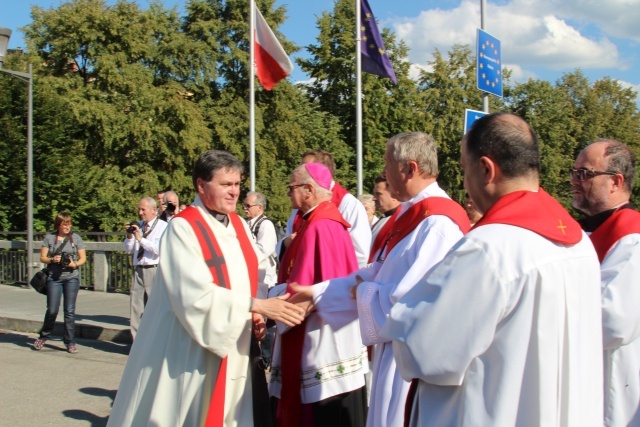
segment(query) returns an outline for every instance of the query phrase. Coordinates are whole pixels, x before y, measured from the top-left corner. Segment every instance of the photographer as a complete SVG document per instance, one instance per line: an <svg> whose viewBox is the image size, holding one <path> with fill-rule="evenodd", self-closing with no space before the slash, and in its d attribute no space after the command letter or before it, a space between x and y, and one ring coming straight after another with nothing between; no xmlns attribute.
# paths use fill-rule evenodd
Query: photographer
<svg viewBox="0 0 640 427"><path fill-rule="evenodd" d="M79 235L71 232L72 223L70 212L62 211L57 214L54 222L55 232L47 234L43 241L41 250L40 261L48 265L47 294L47 308L39 338L33 344L34 350L41 350L45 342L49 339L54 327L59 310L62 295L64 295L64 335L63 339L68 353L78 353L74 339L75 327L75 306L80 285L78 268L86 262L85 246Z"/></svg>
<svg viewBox="0 0 640 427"><path fill-rule="evenodd" d="M178 207L180 206L178 197L176 193L172 191L166 191L162 197L162 212L159 218L165 222L169 222L179 211Z"/></svg>
<svg viewBox="0 0 640 427"><path fill-rule="evenodd" d="M160 239L167 226L166 222L159 219L156 213L156 201L151 197L144 197L140 202L138 208L138 214L141 220L140 222L125 223L127 235L124 241L124 248L126 252L133 255L134 273L130 291L131 310L130 321L131 333L134 340L146 302L151 292L151 288L155 277L159 258L159 247Z"/></svg>

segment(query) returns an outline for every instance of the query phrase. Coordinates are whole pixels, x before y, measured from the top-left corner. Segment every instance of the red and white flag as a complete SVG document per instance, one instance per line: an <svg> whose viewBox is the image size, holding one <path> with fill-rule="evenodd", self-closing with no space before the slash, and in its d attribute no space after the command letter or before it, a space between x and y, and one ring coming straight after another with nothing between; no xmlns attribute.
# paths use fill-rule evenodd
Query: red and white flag
<svg viewBox="0 0 640 427"><path fill-rule="evenodd" d="M288 56L279 42L273 32L264 19L258 8L254 5L256 18L255 29L255 56L256 74L261 85L267 90L271 90L281 80L288 76L293 71L293 65Z"/></svg>

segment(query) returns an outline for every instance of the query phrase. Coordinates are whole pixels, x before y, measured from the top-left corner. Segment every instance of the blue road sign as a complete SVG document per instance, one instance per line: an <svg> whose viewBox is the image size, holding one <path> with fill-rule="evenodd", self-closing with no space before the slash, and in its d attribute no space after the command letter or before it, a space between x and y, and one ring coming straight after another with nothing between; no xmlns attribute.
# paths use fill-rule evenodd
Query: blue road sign
<svg viewBox="0 0 640 427"><path fill-rule="evenodd" d="M478 28L477 39L477 88L482 91L490 93L501 97L503 96L502 75L502 68L500 40L492 36L488 33Z"/></svg>
<svg viewBox="0 0 640 427"><path fill-rule="evenodd" d="M469 131L474 122L480 118L488 114L486 112L467 109L465 109L464 133L465 134Z"/></svg>

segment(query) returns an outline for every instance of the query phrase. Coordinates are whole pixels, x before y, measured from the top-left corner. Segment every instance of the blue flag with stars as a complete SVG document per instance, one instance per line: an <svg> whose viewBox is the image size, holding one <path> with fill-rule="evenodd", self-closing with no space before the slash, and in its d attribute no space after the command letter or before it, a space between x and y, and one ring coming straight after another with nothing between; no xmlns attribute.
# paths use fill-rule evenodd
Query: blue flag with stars
<svg viewBox="0 0 640 427"><path fill-rule="evenodd" d="M362 70L368 73L390 78L397 85L397 79L392 64L384 46L377 24L367 0L361 0L361 26L360 30L361 44Z"/></svg>

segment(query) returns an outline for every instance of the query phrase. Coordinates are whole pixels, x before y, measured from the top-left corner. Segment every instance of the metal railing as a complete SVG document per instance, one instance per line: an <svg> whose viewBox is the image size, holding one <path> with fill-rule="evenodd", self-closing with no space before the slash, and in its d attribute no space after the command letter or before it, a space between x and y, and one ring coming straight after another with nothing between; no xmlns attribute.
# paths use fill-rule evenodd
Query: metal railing
<svg viewBox="0 0 640 427"><path fill-rule="evenodd" d="M106 252L107 262L109 268L107 290L109 292L119 292L128 293L133 276L133 271L132 256L123 252ZM7 249L0 249L0 282L9 283L27 284L30 278L27 277L27 252L23 250ZM80 269L80 284L82 288L93 289L94 267L94 251L87 251L87 261Z"/></svg>
<svg viewBox="0 0 640 427"><path fill-rule="evenodd" d="M117 241L122 240L126 234L125 232L87 232L79 231L74 229L73 232L78 234L83 237L86 237L88 241L103 242L107 242L110 237L117 237ZM0 230L0 236L7 236L9 240L14 239L22 239L27 236L27 231L6 231ZM39 241L43 240L47 233L47 232L36 231L34 234L34 241Z"/></svg>

